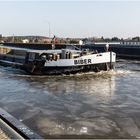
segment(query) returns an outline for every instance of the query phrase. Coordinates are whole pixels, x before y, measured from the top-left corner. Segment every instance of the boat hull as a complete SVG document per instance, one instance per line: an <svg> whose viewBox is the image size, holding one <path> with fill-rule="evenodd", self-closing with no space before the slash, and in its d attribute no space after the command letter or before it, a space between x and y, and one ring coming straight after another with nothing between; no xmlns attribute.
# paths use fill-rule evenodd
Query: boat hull
<svg viewBox="0 0 140 140"><path fill-rule="evenodd" d="M32 64L26 65L17 63L13 63L6 61L4 61L0 60L0 65L5 66L13 67L14 68L21 69L27 72L28 73L35 75L56 75L67 74L65 75L80 73L94 72L107 71L115 68L115 62L109 63L111 62L105 63L96 64L86 65L77 66L61 67L55 67L51 66L53 67L41 66L43 67L39 66L34 68Z"/></svg>
<svg viewBox="0 0 140 140"><path fill-rule="evenodd" d="M35 69L32 73L32 74L36 74L51 75L56 75L67 74L65 75L80 73L94 72L107 71L108 71L115 68L115 62L111 63L104 63L96 64L86 65L78 66L74 67L76 66L64 67L44 67L41 69Z"/></svg>
<svg viewBox="0 0 140 140"><path fill-rule="evenodd" d="M116 54L113 52L96 53L94 52L71 50L69 49L65 50L59 49L61 50L47 50L49 51L41 50L27 50L23 49L11 48L7 47L9 48L0 48L0 64L4 66L10 66L15 68L19 68L31 74L44 75L53 75L68 74L72 74L88 72L93 72L106 71L112 69L114 69L116 58Z"/></svg>

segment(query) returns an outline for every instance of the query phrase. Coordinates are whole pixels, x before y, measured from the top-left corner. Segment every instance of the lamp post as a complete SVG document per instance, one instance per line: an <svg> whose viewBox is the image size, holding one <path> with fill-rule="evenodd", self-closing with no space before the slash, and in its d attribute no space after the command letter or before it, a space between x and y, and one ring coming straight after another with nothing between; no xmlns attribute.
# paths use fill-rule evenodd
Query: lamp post
<svg viewBox="0 0 140 140"><path fill-rule="evenodd" d="M47 21L49 29L49 39L51 36L51 30L50 23L51 22Z"/></svg>

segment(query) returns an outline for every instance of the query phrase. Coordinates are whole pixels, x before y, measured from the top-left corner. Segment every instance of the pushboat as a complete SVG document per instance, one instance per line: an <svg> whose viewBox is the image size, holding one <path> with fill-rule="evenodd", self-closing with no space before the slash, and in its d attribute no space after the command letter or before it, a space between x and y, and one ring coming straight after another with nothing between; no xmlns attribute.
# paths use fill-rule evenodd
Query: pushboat
<svg viewBox="0 0 140 140"><path fill-rule="evenodd" d="M115 68L116 56L117 55L113 52L104 52L100 53L95 50L90 51L86 49L87 50L83 50L78 48L74 46L67 46L66 48L62 49L54 49L54 48L46 50L38 50L25 48L21 48L8 46L0 46L0 65L6 66L10 66L15 68L19 68L31 74L37 74L41 75L43 74L50 75L69 74L73 74L87 72L92 72L107 71Z"/></svg>

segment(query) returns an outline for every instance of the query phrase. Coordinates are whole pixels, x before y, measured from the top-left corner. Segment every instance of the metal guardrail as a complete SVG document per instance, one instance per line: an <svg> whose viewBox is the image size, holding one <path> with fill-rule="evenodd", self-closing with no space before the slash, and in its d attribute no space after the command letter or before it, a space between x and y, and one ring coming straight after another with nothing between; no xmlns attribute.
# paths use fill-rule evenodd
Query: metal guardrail
<svg viewBox="0 0 140 140"><path fill-rule="evenodd" d="M42 137L41 137L37 134L35 133L26 126L19 121L11 115L2 109L0 107L0 128L7 134L9 138L14 139L42 139Z"/></svg>

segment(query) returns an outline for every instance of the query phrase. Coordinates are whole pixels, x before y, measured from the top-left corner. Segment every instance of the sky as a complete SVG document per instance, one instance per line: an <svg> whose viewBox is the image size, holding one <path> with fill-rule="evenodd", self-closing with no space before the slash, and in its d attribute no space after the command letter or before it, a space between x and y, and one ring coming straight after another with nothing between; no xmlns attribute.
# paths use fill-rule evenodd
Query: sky
<svg viewBox="0 0 140 140"><path fill-rule="evenodd" d="M111 0L113 1L100 0L96 1L92 0L62 0L43 1L39 0L5 0L0 0L0 32L3 36L18 35L32 35L51 36L55 35L59 37L83 37L81 38L90 37L102 37L100 36L109 37L114 37L125 38L137 36L140 36L140 1L123 1ZM49 33L50 30L50 35Z"/></svg>

